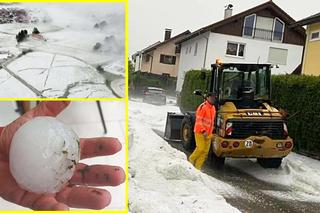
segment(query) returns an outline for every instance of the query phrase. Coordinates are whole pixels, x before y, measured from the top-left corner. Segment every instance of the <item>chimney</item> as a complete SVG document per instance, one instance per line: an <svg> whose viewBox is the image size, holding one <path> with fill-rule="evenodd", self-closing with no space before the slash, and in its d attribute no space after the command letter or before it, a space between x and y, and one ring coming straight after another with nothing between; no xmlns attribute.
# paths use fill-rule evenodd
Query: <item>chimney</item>
<svg viewBox="0 0 320 213"><path fill-rule="evenodd" d="M165 33L164 40L165 41L171 38L171 35L172 29L165 29Z"/></svg>
<svg viewBox="0 0 320 213"><path fill-rule="evenodd" d="M225 8L224 15L224 19L226 19L232 16L233 6L232 4L229 4L225 6L226 10Z"/></svg>

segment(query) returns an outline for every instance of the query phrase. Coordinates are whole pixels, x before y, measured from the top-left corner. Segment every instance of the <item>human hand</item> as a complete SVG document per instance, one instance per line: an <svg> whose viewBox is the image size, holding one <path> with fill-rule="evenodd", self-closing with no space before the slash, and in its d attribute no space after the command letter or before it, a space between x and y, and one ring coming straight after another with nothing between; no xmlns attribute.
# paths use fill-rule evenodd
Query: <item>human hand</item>
<svg viewBox="0 0 320 213"><path fill-rule="evenodd" d="M27 191L19 187L10 172L9 165L9 155L10 145L14 134L18 129L23 124L34 117L39 116L56 116L68 106L70 102L64 102L56 101L52 102L41 102L38 107L26 113L10 124L3 128L0 128L0 197L13 203L35 210L69 210L69 207L95 209L101 209L107 206L111 201L111 195L107 190L98 188L90 187L91 186L117 186L125 181L125 173L123 169L117 166L101 165L95 165L89 166L82 163L77 163L75 172L68 185L62 188L60 192L53 194L38 194ZM121 150L121 145L116 138L110 138L102 137L100 138L80 139L80 147L81 151L80 156L81 159L114 154Z"/></svg>

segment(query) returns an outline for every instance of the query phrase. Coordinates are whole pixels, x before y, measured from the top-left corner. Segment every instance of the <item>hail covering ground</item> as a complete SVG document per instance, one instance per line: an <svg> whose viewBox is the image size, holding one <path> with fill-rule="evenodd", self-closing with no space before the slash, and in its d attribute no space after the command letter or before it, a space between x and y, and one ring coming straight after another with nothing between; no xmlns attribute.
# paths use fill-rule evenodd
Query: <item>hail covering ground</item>
<svg viewBox="0 0 320 213"><path fill-rule="evenodd" d="M256 203L256 198L234 185L229 184L197 170L188 162L185 154L169 145L168 142L155 133L157 131L164 132L167 112L179 112L179 108L173 104L173 101L169 99L170 103L165 106L159 106L143 103L137 99L132 99L129 103L129 211L134 212L211 212L213 210L220 212L237 212L238 210L228 204L222 196L229 196L250 199ZM226 164L262 182L268 184L274 184L291 190L276 190L255 189L261 191L261 193L282 200L288 201L288 203L298 201L320 203L320 166L319 161L295 153L291 153L284 159L283 163L279 169L264 169L259 166L255 159L227 159Z"/></svg>
<svg viewBox="0 0 320 213"><path fill-rule="evenodd" d="M70 4L32 4L24 4L2 5L6 8L18 8L27 11L30 19L35 22L23 23L6 23L0 24L0 61L1 65L0 74L0 97L97 97L124 97L124 78L125 74L124 63L124 4L80 4L76 5ZM29 36L26 40L17 44L15 36L20 30L26 29L30 35L34 27L38 28L44 39ZM99 43L99 48L93 49Z"/></svg>

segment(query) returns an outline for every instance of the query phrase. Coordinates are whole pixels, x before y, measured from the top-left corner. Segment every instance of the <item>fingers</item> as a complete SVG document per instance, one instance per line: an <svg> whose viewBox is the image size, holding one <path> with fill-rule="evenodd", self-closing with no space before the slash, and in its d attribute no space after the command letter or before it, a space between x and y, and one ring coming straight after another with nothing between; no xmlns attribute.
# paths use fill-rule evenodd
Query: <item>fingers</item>
<svg viewBox="0 0 320 213"><path fill-rule="evenodd" d="M69 210L69 208L66 204L59 202L52 196L40 196L32 205L31 209L36 210Z"/></svg>
<svg viewBox="0 0 320 213"><path fill-rule="evenodd" d="M36 210L69 210L68 206L62 203L60 203L52 196L46 195L41 195L24 190L18 186L13 178L10 173L8 164L6 163L0 162L0 194L2 198L6 200L17 204L22 206Z"/></svg>
<svg viewBox="0 0 320 213"><path fill-rule="evenodd" d="M62 192L58 193L56 197L59 202L62 202L66 204L71 207L78 208L97 209L102 209L109 205L111 201L111 196L109 192L103 189L94 188L88 187L66 187Z"/></svg>
<svg viewBox="0 0 320 213"><path fill-rule="evenodd" d="M117 186L124 182L125 180L125 174L124 170L120 167L116 166L100 165L94 165L90 166L81 163L77 165L76 170L73 176L70 181L73 184L81 185L100 186Z"/></svg>
<svg viewBox="0 0 320 213"><path fill-rule="evenodd" d="M99 156L111 155L116 153L121 150L122 146L118 139L114 138L102 137L98 138L82 139L80 140L81 152L81 159L89 158Z"/></svg>
<svg viewBox="0 0 320 213"><path fill-rule="evenodd" d="M26 113L24 116L25 117L31 118L37 116L51 116L55 117L56 116L66 108L70 103L71 102L65 101L42 101L44 102L40 102L40 104L35 108Z"/></svg>

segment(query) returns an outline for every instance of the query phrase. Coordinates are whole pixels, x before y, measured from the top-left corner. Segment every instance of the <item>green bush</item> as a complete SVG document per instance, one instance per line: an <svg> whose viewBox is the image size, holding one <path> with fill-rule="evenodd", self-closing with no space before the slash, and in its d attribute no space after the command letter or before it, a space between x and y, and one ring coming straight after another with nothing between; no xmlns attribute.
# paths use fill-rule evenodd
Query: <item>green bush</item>
<svg viewBox="0 0 320 213"><path fill-rule="evenodd" d="M211 72L208 70L192 70L187 72L184 81L181 93L180 94L179 101L179 105L182 111L195 111L197 107L203 100L200 96L193 95L193 91L197 89L201 89L203 91L207 91L209 88L210 84Z"/></svg>
<svg viewBox="0 0 320 213"><path fill-rule="evenodd" d="M295 144L295 149L297 152L304 153L308 155L320 157L320 115L320 77L307 76L284 75L286 76L272 76L272 101L275 107L285 109L288 114L287 118L289 134L294 140Z"/></svg>
<svg viewBox="0 0 320 213"><path fill-rule="evenodd" d="M320 81L320 77L308 76L284 75L279 75L277 76L272 76L272 102L274 107L283 109L288 113L287 120L289 135L293 138L295 145L295 151L311 156L320 158ZM211 75L209 71L192 70L186 74L179 102L180 108L184 111L195 111L196 108L202 101L201 97L193 95L193 91L196 89L207 90L209 87ZM205 78L201 78L201 73L205 73Z"/></svg>

